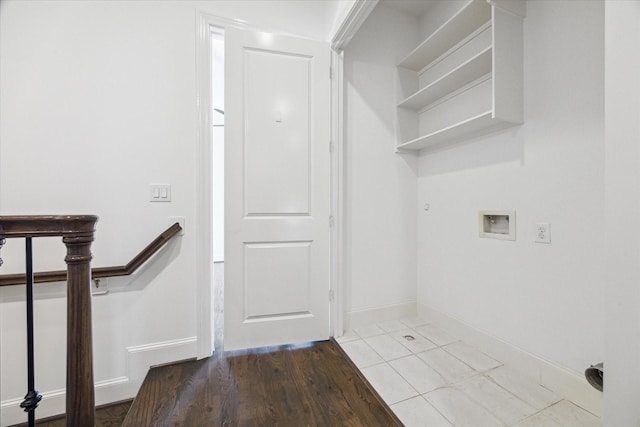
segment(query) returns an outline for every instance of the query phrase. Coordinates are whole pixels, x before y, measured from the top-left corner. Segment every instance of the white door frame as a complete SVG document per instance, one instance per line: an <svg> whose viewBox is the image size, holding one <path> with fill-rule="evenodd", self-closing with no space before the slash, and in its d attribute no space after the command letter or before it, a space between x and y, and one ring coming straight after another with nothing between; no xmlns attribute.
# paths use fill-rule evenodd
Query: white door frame
<svg viewBox="0 0 640 427"><path fill-rule="evenodd" d="M332 226L330 232L330 286L332 298L331 303L331 337L341 337L344 332L344 306L345 296L343 288L344 278L344 251L345 245L343 227L344 198L343 133L344 114L343 109L344 103L343 80L343 53L332 49L331 56L331 136L331 170L330 174L331 184L331 194L330 205L332 220Z"/></svg>
<svg viewBox="0 0 640 427"><path fill-rule="evenodd" d="M195 235L196 246L194 263L196 283L196 308L197 358L209 357L214 351L213 307L212 292L213 280L213 233L212 208L213 200L212 175L213 171L212 154L212 143L211 115L212 111L211 86L211 27L226 28L231 27L242 28L246 26L239 22L199 12L197 16L196 55L196 105L198 117L197 131L196 202Z"/></svg>
<svg viewBox="0 0 640 427"><path fill-rule="evenodd" d="M345 204L345 154L344 67L344 50L348 44L377 4L379 0L355 0L334 33L331 40L332 59L331 106L332 127L331 132L332 137L331 176L331 208L334 225L331 230L331 288L334 296L331 308L332 312L332 337L341 337L348 326L344 324L348 303L350 299L348 292L348 264L346 260L346 237L344 208Z"/></svg>

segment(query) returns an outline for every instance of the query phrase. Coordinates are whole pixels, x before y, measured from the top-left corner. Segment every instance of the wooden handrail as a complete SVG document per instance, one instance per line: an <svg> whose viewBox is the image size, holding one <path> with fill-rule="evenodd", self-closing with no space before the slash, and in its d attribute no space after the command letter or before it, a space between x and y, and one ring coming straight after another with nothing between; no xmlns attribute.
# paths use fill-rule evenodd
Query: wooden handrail
<svg viewBox="0 0 640 427"><path fill-rule="evenodd" d="M53 271L34 274L34 282L67 281L67 355L66 378L66 427L95 427L95 402L93 372L92 325L91 316L91 277L98 278L129 275L142 265L182 229L179 223L175 223L161 234L127 264L123 266L91 269L90 264L92 257L90 249L94 237L96 216L84 215L80 216L0 216L0 250L8 238L23 238L60 236L67 249L66 261L67 271ZM26 283L26 276L21 274L0 275L0 286L22 284Z"/></svg>
<svg viewBox="0 0 640 427"><path fill-rule="evenodd" d="M108 267L100 267L91 269L91 276L93 279L131 275L133 273L148 260L174 236L181 232L182 228L177 222L162 233L155 239L129 262L125 265ZM47 271L34 274L34 283L59 282L67 280L67 271L62 270L56 271ZM20 285L26 283L26 276L23 274L8 274L6 275L0 275L0 286ZM26 235L16 236L10 236L5 233L5 237L26 237Z"/></svg>
<svg viewBox="0 0 640 427"><path fill-rule="evenodd" d="M7 238L26 238L52 236L60 236L67 249L65 260L67 267L67 353L66 380L66 421L68 427L95 427L95 405L93 371L91 304L91 273L90 264L92 257L90 249L98 216L88 215L81 216L0 216L0 249Z"/></svg>

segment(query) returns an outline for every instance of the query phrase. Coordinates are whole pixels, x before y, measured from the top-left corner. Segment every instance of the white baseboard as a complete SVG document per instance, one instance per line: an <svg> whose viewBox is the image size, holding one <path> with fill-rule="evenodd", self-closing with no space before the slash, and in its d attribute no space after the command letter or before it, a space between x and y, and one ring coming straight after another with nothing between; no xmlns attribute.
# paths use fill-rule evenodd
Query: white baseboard
<svg viewBox="0 0 640 427"><path fill-rule="evenodd" d="M128 356L128 377L130 381L139 381L137 389L146 375L149 368L155 366L196 357L197 351L197 337L190 337L182 339L129 347L127 348Z"/></svg>
<svg viewBox="0 0 640 427"><path fill-rule="evenodd" d="M596 390L587 382L585 378L551 362L514 346L496 337L476 329L465 323L424 305L418 304L418 315L433 324L438 326L457 338L496 358L506 365L516 368L521 372L529 375L541 385L594 414L602 417L602 393Z"/></svg>
<svg viewBox="0 0 640 427"><path fill-rule="evenodd" d="M351 311L346 313L345 320L345 329L348 330L359 327L366 326L383 321L395 320L406 317L412 317L417 315L417 306L415 301L394 304L378 307Z"/></svg>
<svg viewBox="0 0 640 427"><path fill-rule="evenodd" d="M196 357L197 337L190 337L184 339L161 342L127 348L128 367L126 376L95 382L95 398L96 406L133 398L137 393L144 378L151 366L192 358ZM42 418L54 416L65 413L66 395L64 388L59 390L41 391L43 398L36 411L37 418ZM0 426L4 427L15 424L26 422L27 418L26 414L19 406L23 399L22 397L7 400L0 403Z"/></svg>

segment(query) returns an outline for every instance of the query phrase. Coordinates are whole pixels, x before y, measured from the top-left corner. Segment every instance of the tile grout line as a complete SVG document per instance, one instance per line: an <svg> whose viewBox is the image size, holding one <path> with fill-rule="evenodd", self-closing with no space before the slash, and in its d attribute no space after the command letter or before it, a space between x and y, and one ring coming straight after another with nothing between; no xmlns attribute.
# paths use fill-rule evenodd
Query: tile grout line
<svg viewBox="0 0 640 427"><path fill-rule="evenodd" d="M420 398L441 417L455 427L454 423L437 407L426 398L427 395L443 388L452 388L461 393L505 426L515 427L537 416L542 416L556 424L560 424L555 417L545 412L564 402L573 406L591 416L601 418L562 396L536 382L531 382L531 387L539 387L554 394L559 400L549 404L547 398L538 398L531 394L533 401L538 402L535 406L519 394L502 384L492 377L490 373L502 368L507 369L505 363L482 351L428 322L417 325L414 320L411 325L400 320L387 331L377 323L367 328L376 328L381 332L363 336L354 329L350 331L356 338L343 342L338 342L339 346L360 340L366 345L366 349L382 361L370 365L356 368L364 375L363 370L386 364L416 395L391 403L387 402L392 411L396 412L393 406L416 398ZM506 400L499 395L495 403L500 405L513 399L535 411L523 416L523 411L515 414L521 417L514 421L503 421L502 416L497 415L496 410L499 406L488 404L486 400L479 399L468 390L459 387L475 378L489 381L492 385L497 386L501 393L506 392ZM419 361L439 375L446 383L422 394L400 371L398 371L391 363L416 356ZM418 355L441 349L447 356L467 367L473 374L456 380L445 378L440 371ZM383 336L392 340L394 344L398 344L410 354L387 359L370 344L365 340ZM399 333L405 329L434 345L434 347L419 351L415 351L416 347L410 347L400 339ZM453 352L453 347L446 348L460 342L462 354L466 359L471 361L479 359L476 365L480 366L487 365L482 357L488 358L499 364L483 370L478 370L462 359ZM435 333L441 332L455 341L439 344L415 329L432 325ZM520 390L520 387L529 387L528 384L518 386L514 383L508 382L526 395L535 391ZM538 410L539 403L543 403L545 406ZM501 371L503 375L508 374L509 370ZM480 357L474 359L476 351ZM465 347L472 351L465 353ZM401 324L404 328L395 328Z"/></svg>
<svg viewBox="0 0 640 427"><path fill-rule="evenodd" d="M410 330L435 345L436 347L416 353L394 337L389 334L400 331L401 330L385 332L385 334L396 341L411 353L408 355L389 360L384 359L378 352L369 345L370 348L383 359L383 363L385 364L400 376L417 394L417 395L399 401L389 405L394 413L395 413L393 406L406 401L417 398L422 399L450 424L450 425L455 427L453 422L448 418L435 406L424 397L424 395L430 393L421 393L399 372L391 365L391 361L414 356L417 357L420 362L428 366L441 376L443 376L426 362L417 356L418 354L442 347L425 337L412 327L400 321ZM446 386L442 386L432 390L433 391ZM366 343L365 338L361 337L362 340ZM378 366L379 364L372 366ZM358 335L357 332L353 331Z"/></svg>

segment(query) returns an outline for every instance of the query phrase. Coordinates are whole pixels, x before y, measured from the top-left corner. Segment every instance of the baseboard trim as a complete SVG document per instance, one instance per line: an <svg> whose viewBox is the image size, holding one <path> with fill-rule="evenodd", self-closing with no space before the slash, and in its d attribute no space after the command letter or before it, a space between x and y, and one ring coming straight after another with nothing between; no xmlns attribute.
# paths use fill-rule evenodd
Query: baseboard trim
<svg viewBox="0 0 640 427"><path fill-rule="evenodd" d="M142 380L150 367L164 364L176 361L188 359L195 357L197 353L197 336L181 339L161 342L129 347L127 348L128 358L128 375L130 379L138 379Z"/></svg>
<svg viewBox="0 0 640 427"><path fill-rule="evenodd" d="M127 377L121 377L95 383L95 395L96 405L102 405L108 403L129 399L135 395L136 390L132 390ZM45 392L41 392L43 399L40 403L36 411L38 419L58 416L65 413L66 397L65 389L58 389ZM0 410L2 417L0 425L5 426L26 422L27 418L26 414L20 406L23 398L6 400L1 403Z"/></svg>
<svg viewBox="0 0 640 427"><path fill-rule="evenodd" d="M414 300L409 302L401 303L351 311L346 313L345 321L345 329L348 330L364 326L383 321L394 320L405 317L412 317L417 315L417 304Z"/></svg>
<svg viewBox="0 0 640 427"><path fill-rule="evenodd" d="M543 386L592 413L602 417L602 394L589 385L585 378L551 362L508 343L483 331L477 329L460 320L451 317L437 310L418 303L417 311L419 316L432 323L480 350L495 357L506 365L511 366L526 374Z"/></svg>
<svg viewBox="0 0 640 427"><path fill-rule="evenodd" d="M197 349L197 337L190 337L182 339L159 342L138 346L134 346L126 348L128 361L127 368L127 376L118 377L96 382L95 387L95 402L97 406L130 399L136 395L144 378L150 367L163 364L195 357ZM56 416L65 413L66 397L65 388L41 392L43 398L36 411L38 419ZM15 398L0 402L0 427L26 422L26 415L20 405L24 398Z"/></svg>

